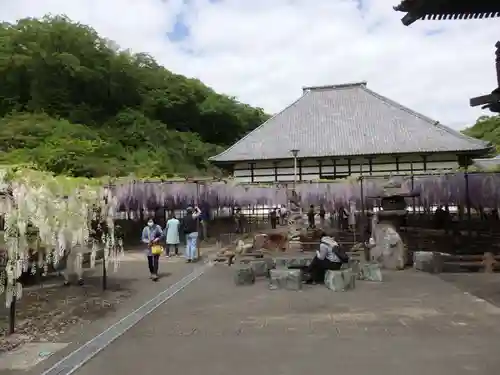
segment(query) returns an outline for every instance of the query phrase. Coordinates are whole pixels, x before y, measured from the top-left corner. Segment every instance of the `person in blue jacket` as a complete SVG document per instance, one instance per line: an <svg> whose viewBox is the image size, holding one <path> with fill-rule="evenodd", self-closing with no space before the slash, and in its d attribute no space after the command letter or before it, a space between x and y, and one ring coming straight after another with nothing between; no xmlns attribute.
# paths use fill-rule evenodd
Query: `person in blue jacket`
<svg viewBox="0 0 500 375"><path fill-rule="evenodd" d="M154 254L152 250L153 245L158 245L163 238L164 237L162 229L159 225L155 224L153 218L149 218L147 224L144 228L142 232L142 243L147 244L146 252L150 274L150 276L153 281L157 281L158 279L159 260L160 254Z"/></svg>

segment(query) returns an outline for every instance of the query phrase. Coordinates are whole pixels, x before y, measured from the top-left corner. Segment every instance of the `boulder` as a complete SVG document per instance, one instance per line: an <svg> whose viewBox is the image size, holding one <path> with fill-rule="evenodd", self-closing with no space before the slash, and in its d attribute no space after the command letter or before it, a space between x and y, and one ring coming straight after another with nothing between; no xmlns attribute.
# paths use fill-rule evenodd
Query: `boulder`
<svg viewBox="0 0 500 375"><path fill-rule="evenodd" d="M272 290L280 289L291 290L298 290L302 289L302 274L300 270L296 269L271 269L270 272L270 279L269 288Z"/></svg>
<svg viewBox="0 0 500 375"><path fill-rule="evenodd" d="M364 263L366 264L361 264L357 273L359 281L360 280L380 282L381 282L383 278L382 279L382 274L379 263Z"/></svg>
<svg viewBox="0 0 500 375"><path fill-rule="evenodd" d="M385 222L377 223L374 230L375 234L375 245L370 250L370 260L379 263L382 267L382 268L394 270L403 270L406 264L407 254L407 250L399 234L392 223Z"/></svg>
<svg viewBox="0 0 500 375"><path fill-rule="evenodd" d="M252 266L248 265L241 265L235 269L234 277L234 281L236 285L251 285L255 283L255 274Z"/></svg>
<svg viewBox="0 0 500 375"><path fill-rule="evenodd" d="M356 276L351 269L345 269L336 271L327 270L325 274L325 286L329 289L336 292L341 291L346 291L355 288L355 282Z"/></svg>
<svg viewBox="0 0 500 375"><path fill-rule="evenodd" d="M267 244L268 239L268 235L266 234L258 234L254 236L253 247L254 249L258 249L265 248Z"/></svg>
<svg viewBox="0 0 500 375"><path fill-rule="evenodd" d="M244 254L253 250L253 245L251 244L246 244L241 240L239 240L237 244L235 252L238 254Z"/></svg>

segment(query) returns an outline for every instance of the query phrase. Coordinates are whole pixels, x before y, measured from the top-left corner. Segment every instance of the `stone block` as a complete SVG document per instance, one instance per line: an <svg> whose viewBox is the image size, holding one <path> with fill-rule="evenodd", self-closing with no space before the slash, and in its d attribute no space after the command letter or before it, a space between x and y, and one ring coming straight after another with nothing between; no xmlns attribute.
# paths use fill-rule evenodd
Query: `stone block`
<svg viewBox="0 0 500 375"><path fill-rule="evenodd" d="M312 253L311 256L305 256L301 255L297 256L277 257L274 259L275 267L278 268L304 268L308 266L311 262L313 258L313 257Z"/></svg>
<svg viewBox="0 0 500 375"><path fill-rule="evenodd" d="M372 281L376 282L380 282L383 280L382 273L380 267L380 265L376 263L364 263L366 264L361 264L357 273L358 277L359 280Z"/></svg>
<svg viewBox="0 0 500 375"><path fill-rule="evenodd" d="M283 268L279 269L274 269L270 270L270 279L269 288L272 290L280 289L291 290L298 290L302 289L302 275L301 270L295 269L286 269Z"/></svg>
<svg viewBox="0 0 500 375"><path fill-rule="evenodd" d="M267 277L269 276L269 272L271 268L268 261L264 259L260 259L256 260L253 260L250 264L256 277L263 277L261 276Z"/></svg>
<svg viewBox="0 0 500 375"><path fill-rule="evenodd" d="M346 269L342 270L334 271L328 269L325 274L325 286L329 289L336 292L341 291L346 291L355 288L355 284L356 276L352 271L352 269Z"/></svg>
<svg viewBox="0 0 500 375"><path fill-rule="evenodd" d="M255 283L255 274L252 266L248 265L241 265L235 269L234 280L235 284L238 285L251 285Z"/></svg>
<svg viewBox="0 0 500 375"><path fill-rule="evenodd" d="M425 272L433 273L434 271L434 254L431 252L420 251L416 251L413 255L413 265L414 269Z"/></svg>

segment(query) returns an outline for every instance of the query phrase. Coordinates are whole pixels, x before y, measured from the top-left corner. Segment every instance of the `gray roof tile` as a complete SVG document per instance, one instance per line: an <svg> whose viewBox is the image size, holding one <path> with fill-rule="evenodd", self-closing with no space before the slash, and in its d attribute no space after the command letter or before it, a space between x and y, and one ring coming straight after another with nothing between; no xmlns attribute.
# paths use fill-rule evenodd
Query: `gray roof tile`
<svg viewBox="0 0 500 375"><path fill-rule="evenodd" d="M290 150L298 148L300 157L320 157L364 155L423 152L470 151L488 149L488 143L461 134L368 89L365 82L332 86L305 87L303 96L244 137L222 153L209 159L216 162L247 160L262 160L291 158Z"/></svg>

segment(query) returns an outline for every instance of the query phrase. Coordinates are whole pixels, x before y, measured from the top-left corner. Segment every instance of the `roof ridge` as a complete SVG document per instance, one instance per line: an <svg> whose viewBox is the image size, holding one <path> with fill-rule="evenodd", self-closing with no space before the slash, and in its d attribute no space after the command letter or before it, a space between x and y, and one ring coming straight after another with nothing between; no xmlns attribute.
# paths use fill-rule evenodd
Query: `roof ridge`
<svg viewBox="0 0 500 375"><path fill-rule="evenodd" d="M304 86L302 89L304 93L308 91L319 90L332 90L346 88L360 87L365 86L367 85L367 81L361 81L357 82L353 82L340 84L331 85L309 86Z"/></svg>
<svg viewBox="0 0 500 375"><path fill-rule="evenodd" d="M381 100L387 104L391 105L419 118L431 124L435 127L439 128L455 136L479 145L491 145L491 143L487 142L465 135L460 132L440 123L440 122L422 114L411 109L399 103L372 90L367 88L366 86L362 86L361 88L373 96Z"/></svg>
<svg viewBox="0 0 500 375"><path fill-rule="evenodd" d="M259 129L263 127L269 122L296 104L311 92L309 91L305 92L303 92L303 95L298 98L282 110L272 116L267 120L257 127L248 133L231 146L222 152L214 156L208 158L208 160L213 160L222 156L227 153L235 147L242 142L252 134L259 130Z"/></svg>

